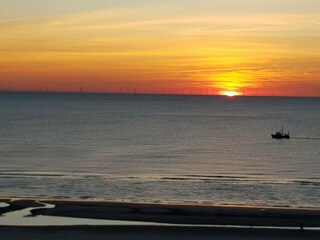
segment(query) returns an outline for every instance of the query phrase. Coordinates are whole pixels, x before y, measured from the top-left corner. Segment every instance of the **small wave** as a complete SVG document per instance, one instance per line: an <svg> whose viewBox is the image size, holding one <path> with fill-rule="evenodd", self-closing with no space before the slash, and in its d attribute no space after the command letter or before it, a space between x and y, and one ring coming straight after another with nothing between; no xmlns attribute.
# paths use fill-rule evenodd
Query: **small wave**
<svg viewBox="0 0 320 240"><path fill-rule="evenodd" d="M8 173L0 173L1 178L3 176L36 176L43 177L41 176L48 177L48 176L55 177L60 177L64 176L63 174L47 173L27 173L15 172L12 172Z"/></svg>
<svg viewBox="0 0 320 240"><path fill-rule="evenodd" d="M295 184L309 186L320 186L320 181L316 181L319 179L287 179L279 178L257 177L235 176L212 175L184 175L180 176L164 176L160 178L161 180L176 181L201 181L225 183L246 184L278 184L282 185L291 184Z"/></svg>
<svg viewBox="0 0 320 240"><path fill-rule="evenodd" d="M292 182L295 183L302 185L309 186L320 186L320 182L311 181L299 180L297 180L295 181Z"/></svg>
<svg viewBox="0 0 320 240"><path fill-rule="evenodd" d="M320 140L320 137L291 137L291 139L295 139L308 140Z"/></svg>
<svg viewBox="0 0 320 240"><path fill-rule="evenodd" d="M103 174L77 173L48 172L4 172L0 173L0 178L55 178L68 179L87 178L108 177Z"/></svg>
<svg viewBox="0 0 320 240"><path fill-rule="evenodd" d="M198 175L192 174L194 175L184 175L182 176L190 177L199 178L197 177L202 178L211 178L215 179L219 178L230 179L247 179L250 177L244 176L238 176L222 175Z"/></svg>
<svg viewBox="0 0 320 240"><path fill-rule="evenodd" d="M214 175L182 175L178 176L163 176L157 179L168 181L201 181L221 183L228 183L245 184L252 183L277 184L286 184L290 183L290 181L282 179L275 179L259 177L234 176ZM155 179L154 176L153 179Z"/></svg>
<svg viewBox="0 0 320 240"><path fill-rule="evenodd" d="M190 181L195 180L201 180L203 179L198 179L188 178L184 178L180 177L182 178L176 177L164 177L160 179L163 180L174 180L181 181L185 181L192 180Z"/></svg>

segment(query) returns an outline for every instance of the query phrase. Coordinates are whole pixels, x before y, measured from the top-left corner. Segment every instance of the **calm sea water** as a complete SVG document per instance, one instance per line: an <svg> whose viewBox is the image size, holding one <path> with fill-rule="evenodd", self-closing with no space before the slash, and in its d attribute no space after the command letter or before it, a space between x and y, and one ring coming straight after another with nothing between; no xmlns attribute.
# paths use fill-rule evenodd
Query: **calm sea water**
<svg viewBox="0 0 320 240"><path fill-rule="evenodd" d="M200 96L115 95L109 94L54 94L0 93L0 187L2 196L58 198L102 199L123 201L174 202L284 206L320 207L320 98L293 98L239 97L235 98ZM279 130L283 125L293 137L289 140L277 140L271 139L270 133Z"/></svg>

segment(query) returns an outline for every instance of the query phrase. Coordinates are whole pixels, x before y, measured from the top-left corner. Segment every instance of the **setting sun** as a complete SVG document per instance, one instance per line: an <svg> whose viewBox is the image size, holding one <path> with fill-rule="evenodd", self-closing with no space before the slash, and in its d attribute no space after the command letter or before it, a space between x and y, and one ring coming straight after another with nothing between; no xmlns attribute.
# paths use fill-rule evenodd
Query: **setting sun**
<svg viewBox="0 0 320 240"><path fill-rule="evenodd" d="M220 93L222 94L220 95L222 95L230 97L239 96L240 94L240 93L233 91L224 91Z"/></svg>

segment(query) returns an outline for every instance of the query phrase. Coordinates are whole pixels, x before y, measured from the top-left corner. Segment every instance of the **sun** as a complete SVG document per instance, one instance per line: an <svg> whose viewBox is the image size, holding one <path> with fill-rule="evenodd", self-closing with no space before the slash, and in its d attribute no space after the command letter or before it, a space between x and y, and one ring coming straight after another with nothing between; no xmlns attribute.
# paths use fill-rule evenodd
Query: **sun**
<svg viewBox="0 0 320 240"><path fill-rule="evenodd" d="M225 92L226 96L230 97L234 97L236 95L235 92L226 92L226 94Z"/></svg>
<svg viewBox="0 0 320 240"><path fill-rule="evenodd" d="M240 95L238 92L232 91L224 91L220 94L222 95L230 97L232 97Z"/></svg>

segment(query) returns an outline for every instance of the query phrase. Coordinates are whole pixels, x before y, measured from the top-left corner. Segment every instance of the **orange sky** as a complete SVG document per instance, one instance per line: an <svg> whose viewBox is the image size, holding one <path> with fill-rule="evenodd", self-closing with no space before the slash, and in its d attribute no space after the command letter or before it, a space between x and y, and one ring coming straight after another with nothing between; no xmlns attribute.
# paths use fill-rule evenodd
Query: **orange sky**
<svg viewBox="0 0 320 240"><path fill-rule="evenodd" d="M233 92L248 95L271 95L320 96L320 13L313 10L319 5L318 1L308 0L304 1L270 0L267 5L258 5L252 0L240 0L243 4L230 9L219 1L204 0L200 6L197 0L177 1L139 1L135 6L124 0L90 8L86 5L82 5L77 9L66 3L52 12L49 1L42 1L42 9L28 11L24 13L18 11L21 6L13 0L9 10L4 9L0 23L0 84L2 90L23 90L76 91L88 91L123 92L170 92L199 94ZM36 9L37 0L32 0L30 9ZM226 2L237 4L237 0L227 0Z"/></svg>

